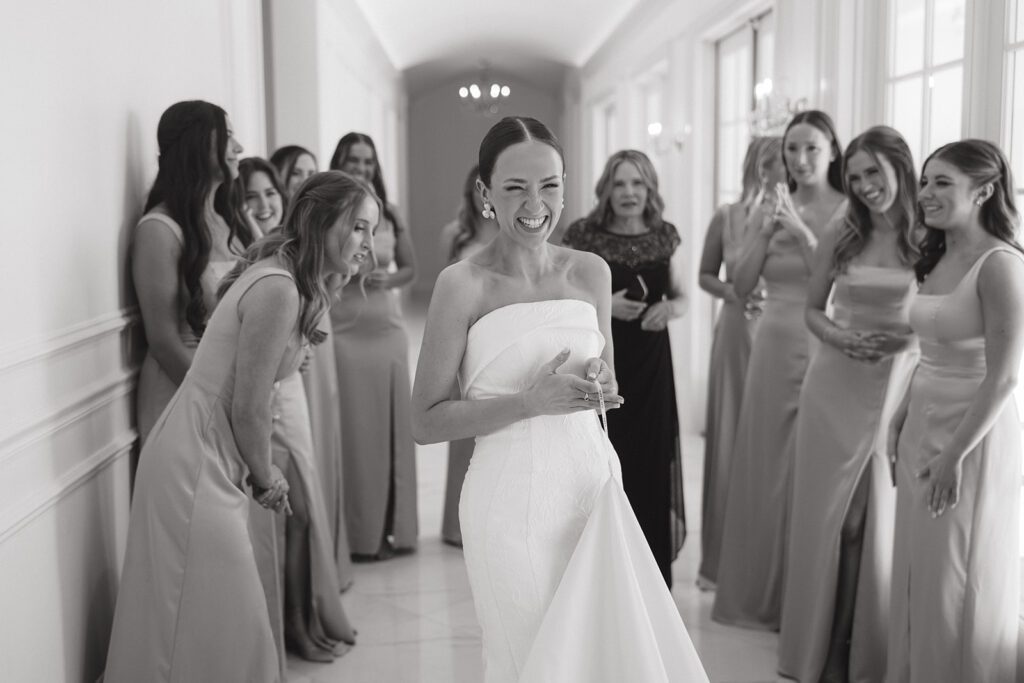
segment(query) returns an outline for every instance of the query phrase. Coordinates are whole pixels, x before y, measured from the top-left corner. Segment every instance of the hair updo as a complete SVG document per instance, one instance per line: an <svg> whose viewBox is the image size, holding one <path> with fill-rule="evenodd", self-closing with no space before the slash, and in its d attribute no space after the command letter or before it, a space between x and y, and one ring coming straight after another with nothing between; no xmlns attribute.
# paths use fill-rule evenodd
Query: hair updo
<svg viewBox="0 0 1024 683"><path fill-rule="evenodd" d="M565 166L564 152L556 137L545 124L531 117L513 116L504 118L493 126L484 137L479 148L479 177L486 187L490 187L494 167L500 154L512 145L528 141L537 141L552 147L558 154L564 170Z"/></svg>

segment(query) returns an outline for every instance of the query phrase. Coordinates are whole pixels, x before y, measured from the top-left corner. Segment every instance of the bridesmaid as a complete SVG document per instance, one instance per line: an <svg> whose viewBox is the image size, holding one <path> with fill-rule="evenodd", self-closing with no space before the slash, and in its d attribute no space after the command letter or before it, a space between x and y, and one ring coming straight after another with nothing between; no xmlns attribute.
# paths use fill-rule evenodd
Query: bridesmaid
<svg viewBox="0 0 1024 683"><path fill-rule="evenodd" d="M231 124L224 110L213 104L200 100L177 102L163 113L158 124L158 173L133 236L131 268L148 348L139 376L137 399L139 440L143 443L187 372L207 319L216 305L216 286L254 237L232 182L238 175L239 157L243 149L233 136ZM217 150L212 160L210 148Z"/></svg>
<svg viewBox="0 0 1024 683"><path fill-rule="evenodd" d="M136 477L121 586L114 617L105 678L109 683L156 681L276 682L283 679L248 528L249 505L243 486L251 482L256 501L267 508L289 513L289 486L271 459L274 384L295 373L303 358L303 340L323 341L315 325L329 305L326 277L333 273L348 277L369 257L372 230L378 219L380 208L369 187L341 174L321 174L300 188L294 208L281 230L256 242L221 285L222 300L211 319L187 375L143 447ZM353 632L338 604L338 637L353 643Z"/></svg>
<svg viewBox="0 0 1024 683"><path fill-rule="evenodd" d="M818 239L825 226L845 208L841 174L841 149L830 116L812 109L795 115L783 135L783 160L789 184L774 187L774 201L761 212L734 271L734 289L739 297L749 296L762 276L766 284L765 308L755 335L746 375L729 483L713 619L722 623L758 629L779 629L790 498L790 480L795 448L795 428L798 398L808 360L810 340L804 321L806 288Z"/></svg>
<svg viewBox="0 0 1024 683"><path fill-rule="evenodd" d="M342 389L340 418L342 427L345 494L345 516L353 559L364 561L385 559L395 554L414 551L418 532L415 453L411 432L408 340L401 314L397 289L411 283L415 276L415 262L411 239L387 198L378 156L372 138L360 133L349 133L340 139L331 161L331 167L370 182L383 202L383 215L375 236L375 264L366 264L361 281L350 282L341 299L331 309L338 380Z"/></svg>
<svg viewBox="0 0 1024 683"><path fill-rule="evenodd" d="M290 198L303 182L318 171L318 163L315 155L306 148L296 145L288 145L278 149L271 155L270 162L277 170L279 179L284 185L285 195Z"/></svg>
<svg viewBox="0 0 1024 683"><path fill-rule="evenodd" d="M750 224L749 218L772 187L785 180L782 162L780 137L755 137L748 146L743 165L743 191L739 201L722 207L715 212L706 234L700 266L699 285L705 292L723 301L715 328L709 370L701 526L701 559L697 584L704 590L714 589L717 576L722 529L735 431L741 402L744 378L760 303L760 291L740 300L733 287L732 275ZM725 280L719 277L724 264Z"/></svg>
<svg viewBox="0 0 1024 683"><path fill-rule="evenodd" d="M345 520L342 460L341 405L334 351L334 338L329 316L325 317L318 328L326 334L325 342L314 347L308 363L302 367L302 378L309 408L313 442L313 451L323 492L328 530L337 571L338 583L343 592L355 581ZM287 178L292 188L286 192L292 194L297 186L317 170L316 156L301 146L290 145L276 150L271 158L280 178Z"/></svg>
<svg viewBox="0 0 1024 683"><path fill-rule="evenodd" d="M884 677L895 502L884 445L889 421L907 386L917 357L908 321L909 300L915 288L912 267L918 253L913 244L917 183L911 153L904 139L892 128L881 126L867 130L847 147L842 163L849 207L844 220L833 223L820 242L808 289L806 319L809 329L821 342L812 358L802 386L797 421L790 532L779 648L779 672L801 682L882 681ZM832 315L825 312L833 287Z"/></svg>
<svg viewBox="0 0 1024 683"><path fill-rule="evenodd" d="M608 415L608 433L621 462L624 489L667 585L672 587L672 565L686 534L678 421L668 322L685 314L687 304L684 269L685 256L676 227L662 218L664 206L655 169L644 152L623 149L609 158L596 186L597 205L590 215L571 224L564 234L564 246L598 254L610 265L612 277L611 314L615 364L620 394L627 400L622 407Z"/></svg>
<svg viewBox="0 0 1024 683"><path fill-rule="evenodd" d="M444 249L444 257L448 265L469 257L483 249L498 234L498 226L484 210L480 196L476 189L479 166L475 164L467 176L462 190L462 200L457 219L442 228L441 239ZM458 512L461 489L473 451L475 439L470 438L449 442L446 492L443 513L441 536L445 543L462 548L462 538ZM462 399L460 388L456 385L453 389L453 400Z"/></svg>
<svg viewBox="0 0 1024 683"><path fill-rule="evenodd" d="M1016 237L1019 220L1010 165L999 149L985 140L965 140L940 147L923 164L918 219L926 228L915 270L921 287L910 308L910 322L920 340L921 358L909 390L890 427L889 442L896 460L897 504L887 682L906 682L1015 681L1017 676L1019 609L1020 422L1013 398L1024 346L1024 257Z"/></svg>
<svg viewBox="0 0 1024 683"><path fill-rule="evenodd" d="M293 512L280 529L273 518L255 509L250 520L257 561L268 597L275 634L282 646L286 640L291 649L307 660L333 662L337 647L335 640L324 636L330 629L331 615L338 611L339 582L335 554L324 549L334 550L335 536L329 522L327 506L317 481L324 481L322 469L315 460L317 435L313 428L325 426L312 419L314 404L303 389L303 374L308 378L320 353L307 351L302 367L305 372L292 374L275 384L272 400L273 408L272 451L275 463L284 473L291 492L290 503ZM263 158L254 157L241 160L240 178L248 209L265 235L277 230L282 222L285 204L274 167ZM351 563L346 553L347 579L351 582ZM329 420L336 422L336 413L332 413ZM328 355L333 361L333 351L328 349Z"/></svg>

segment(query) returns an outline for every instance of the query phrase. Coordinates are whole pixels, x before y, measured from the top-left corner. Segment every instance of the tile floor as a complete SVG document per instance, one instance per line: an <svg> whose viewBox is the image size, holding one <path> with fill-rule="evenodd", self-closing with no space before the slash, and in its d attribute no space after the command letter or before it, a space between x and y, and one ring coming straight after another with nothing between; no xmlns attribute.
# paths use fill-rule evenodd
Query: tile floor
<svg viewBox="0 0 1024 683"><path fill-rule="evenodd" d="M290 683L480 683L482 679L480 636L460 550L441 543L439 533L446 474L446 444L417 448L419 491L420 545L417 553L380 563L356 565L355 583L343 597L344 608L359 632L357 647L330 665L316 664L289 657ZM764 683L778 680L775 674L776 634L741 630L716 624L709 619L713 594L700 592L695 585L699 556L700 498L703 445L699 438L688 438L684 446L684 474L689 537L673 568L675 601L713 683ZM421 307L410 308L409 325L411 348L416 350L423 331Z"/></svg>

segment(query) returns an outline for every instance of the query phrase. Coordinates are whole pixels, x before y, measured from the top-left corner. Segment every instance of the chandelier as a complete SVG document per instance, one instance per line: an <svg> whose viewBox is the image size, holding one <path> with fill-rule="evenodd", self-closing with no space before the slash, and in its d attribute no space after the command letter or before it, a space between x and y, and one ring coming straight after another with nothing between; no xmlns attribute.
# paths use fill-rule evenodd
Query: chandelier
<svg viewBox="0 0 1024 683"><path fill-rule="evenodd" d="M459 86L458 91L459 98L464 106L486 116L494 116L499 112L501 104L511 95L511 89L509 85L500 83L490 78L486 66L484 66L477 79Z"/></svg>
<svg viewBox="0 0 1024 683"><path fill-rule="evenodd" d="M750 133L755 136L782 135L786 127L793 116L807 108L807 98L800 98L794 102L787 98L781 97L770 78L766 78L754 85L755 106L749 115Z"/></svg>

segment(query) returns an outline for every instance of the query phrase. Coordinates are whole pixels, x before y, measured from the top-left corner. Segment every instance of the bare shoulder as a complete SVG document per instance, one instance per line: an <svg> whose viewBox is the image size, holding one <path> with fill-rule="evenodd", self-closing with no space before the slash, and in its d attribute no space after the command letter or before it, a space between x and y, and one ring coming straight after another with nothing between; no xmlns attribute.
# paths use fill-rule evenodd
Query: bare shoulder
<svg viewBox="0 0 1024 683"><path fill-rule="evenodd" d="M990 292L994 294L1003 293L1016 305L1024 304L1024 254L1011 247L1007 250L1000 250L989 255L982 264L978 276L979 292L983 293Z"/></svg>
<svg viewBox="0 0 1024 683"><path fill-rule="evenodd" d="M593 253L569 248L553 246L555 261L564 267L568 281L585 289L610 287L611 275L610 268L604 259Z"/></svg>
<svg viewBox="0 0 1024 683"><path fill-rule="evenodd" d="M448 266L441 271L436 280L431 300L431 309L443 303L445 309L454 317L469 320L475 307L479 301L480 293L485 289L480 267L472 263L468 258Z"/></svg>
<svg viewBox="0 0 1024 683"><path fill-rule="evenodd" d="M297 317L300 304L300 299L297 287L292 279L284 275L273 273L259 278L250 284L239 298L237 307L239 312L243 317L248 314L256 312L262 316L271 316L277 320L293 320Z"/></svg>

